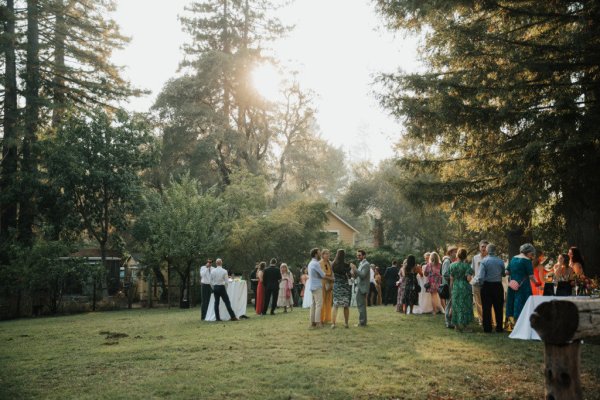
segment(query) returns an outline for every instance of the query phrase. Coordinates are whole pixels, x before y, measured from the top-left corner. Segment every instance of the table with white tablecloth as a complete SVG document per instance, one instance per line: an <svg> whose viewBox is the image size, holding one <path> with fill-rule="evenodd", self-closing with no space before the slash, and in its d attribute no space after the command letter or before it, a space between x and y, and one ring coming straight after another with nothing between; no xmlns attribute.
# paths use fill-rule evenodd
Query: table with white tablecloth
<svg viewBox="0 0 600 400"><path fill-rule="evenodd" d="M543 303L553 300L560 300L564 301L566 300L577 299L577 297L565 296L535 296L531 295L527 300L511 334L510 334L509 338L513 339L532 340L541 340L538 334L531 326L530 317L538 306Z"/></svg>
<svg viewBox="0 0 600 400"><path fill-rule="evenodd" d="M226 290L231 303L231 306L237 318L246 314L247 302L247 281L239 280L228 282ZM205 320L208 321L216 321L214 306L215 299L214 298L214 294L211 294L210 302L208 308ZM230 320L230 316L222 297L219 306L220 319L224 321Z"/></svg>

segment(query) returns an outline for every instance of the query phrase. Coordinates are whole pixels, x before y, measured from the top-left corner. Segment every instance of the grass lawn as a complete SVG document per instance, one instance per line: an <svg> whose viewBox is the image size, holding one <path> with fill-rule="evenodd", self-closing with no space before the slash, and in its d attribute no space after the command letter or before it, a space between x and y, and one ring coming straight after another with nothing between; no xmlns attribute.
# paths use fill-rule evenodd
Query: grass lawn
<svg viewBox="0 0 600 400"><path fill-rule="evenodd" d="M249 308L250 319L238 322L200 323L198 310L160 309L110 312L51 318L27 319L0 323L0 399L129 399L258 398L303 399L323 398L340 399L362 398L405 399L543 399L543 346L540 342L511 340L504 334L484 334L477 328L474 333L459 334L444 328L442 316L406 316L396 313L393 307L368 308L369 328L308 330L308 310L296 309L291 313L257 318ZM600 398L600 345L583 344L582 378L585 398ZM351 308L351 322L357 322L357 310Z"/></svg>

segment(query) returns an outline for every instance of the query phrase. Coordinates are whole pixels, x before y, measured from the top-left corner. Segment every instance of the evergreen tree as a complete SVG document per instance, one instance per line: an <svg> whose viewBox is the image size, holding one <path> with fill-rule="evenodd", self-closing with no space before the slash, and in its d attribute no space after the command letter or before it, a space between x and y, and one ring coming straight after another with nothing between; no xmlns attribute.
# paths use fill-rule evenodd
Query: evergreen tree
<svg viewBox="0 0 600 400"><path fill-rule="evenodd" d="M118 27L108 16L115 6L115 0L11 0L2 6L4 71L2 76L4 117L2 150L3 160L0 172L0 237L6 240L9 231L18 225L18 239L26 244L31 244L34 236L34 225L39 225L45 213L51 215L55 212L40 207L40 201L46 207L53 203L41 200L43 190L38 172L45 169L45 160L39 158L39 137L58 128L66 110L70 108L86 111L97 105L115 109L119 101L137 93L121 78L119 69L109 61L112 51L121 47L128 40L119 34ZM19 104L25 104L24 110L19 110Z"/></svg>
<svg viewBox="0 0 600 400"><path fill-rule="evenodd" d="M429 196L446 201L466 213L472 213L482 228L496 226L519 236L522 228L531 229L533 218L541 209L548 212L547 219L564 220L567 228L565 241L582 247L588 265L597 273L600 262L600 206L596 200L600 194L600 179L596 173L600 163L599 133L600 55L600 5L594 2L552 1L397 1L379 0L376 4L392 28L417 30L428 27L424 57L428 67L427 73L382 75L381 79L387 88L381 99L384 106L406 121L406 133L409 141L435 146L429 157L405 155L403 164L434 179L416 179L414 187L424 187Z"/></svg>
<svg viewBox="0 0 600 400"><path fill-rule="evenodd" d="M17 91L16 48L15 9L14 0L7 0L6 5L0 7L3 24L3 31L1 41L4 54L4 71L2 85L4 90L3 113L3 128L2 155L0 167L0 242L0 246L5 245L8 241L11 229L17 229L17 203L16 199L17 157L18 134L17 127L18 116ZM2 255L7 253L0 248ZM0 262L5 261L1 255Z"/></svg>
<svg viewBox="0 0 600 400"><path fill-rule="evenodd" d="M282 35L286 30L278 21L267 16L267 11L275 9L273 2L262 0L210 0L192 3L187 9L188 14L180 19L184 29L191 37L191 42L183 47L186 55L181 65L188 74L169 83L163 92L164 96L157 101L159 111L171 110L180 103L179 98L183 95L187 104L196 104L194 108L187 106L178 112L185 112L187 121L192 122L185 131L201 132L201 139L206 139L215 152L211 159L217 168L223 183L230 184L229 176L234 168L244 167L254 173L262 171L270 149L271 140L274 134L268 123L268 105L250 85L250 73L253 67L270 59L263 54L262 46L267 42ZM173 88L181 88L190 84L194 87L173 92Z"/></svg>

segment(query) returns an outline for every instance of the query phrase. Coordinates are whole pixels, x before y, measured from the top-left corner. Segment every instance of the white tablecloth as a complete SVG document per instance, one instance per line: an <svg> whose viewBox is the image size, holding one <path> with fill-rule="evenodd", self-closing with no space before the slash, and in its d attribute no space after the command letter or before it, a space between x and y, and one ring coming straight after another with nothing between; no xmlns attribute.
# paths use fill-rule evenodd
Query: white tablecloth
<svg viewBox="0 0 600 400"><path fill-rule="evenodd" d="M530 317L539 305L545 302L553 300L562 300L577 299L577 297L555 296L530 296L526 302L521 313L509 338L513 339L532 340L541 340L541 339L535 330L531 326L530 321Z"/></svg>
<svg viewBox="0 0 600 400"><path fill-rule="evenodd" d="M227 293L229 297L233 311L238 318L241 316L246 314L247 302L247 285L246 281L234 281L228 283L227 289ZM214 295L212 293L205 320L208 321L216 321L216 318L214 310ZM228 311L222 298L221 299L219 307L221 321L222 320L230 320L230 316Z"/></svg>

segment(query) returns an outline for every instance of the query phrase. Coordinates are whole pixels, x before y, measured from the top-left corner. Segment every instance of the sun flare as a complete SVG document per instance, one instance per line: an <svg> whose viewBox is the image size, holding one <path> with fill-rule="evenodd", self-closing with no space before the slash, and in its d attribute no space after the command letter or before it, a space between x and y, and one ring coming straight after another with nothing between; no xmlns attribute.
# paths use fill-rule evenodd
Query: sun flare
<svg viewBox="0 0 600 400"><path fill-rule="evenodd" d="M254 67L251 73L251 81L254 88L265 100L274 101L281 95L281 75L279 70L273 65L269 63L263 63L265 64L260 64Z"/></svg>

